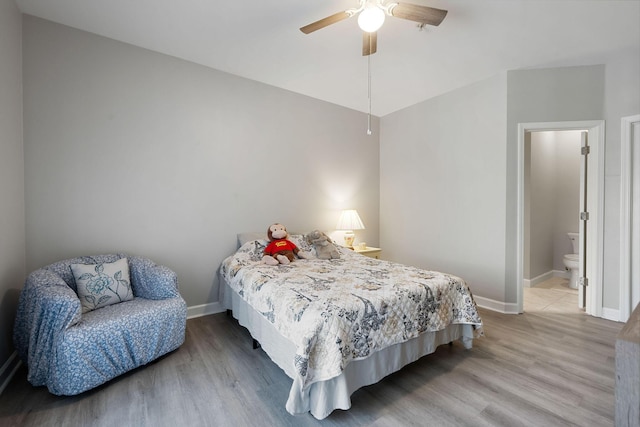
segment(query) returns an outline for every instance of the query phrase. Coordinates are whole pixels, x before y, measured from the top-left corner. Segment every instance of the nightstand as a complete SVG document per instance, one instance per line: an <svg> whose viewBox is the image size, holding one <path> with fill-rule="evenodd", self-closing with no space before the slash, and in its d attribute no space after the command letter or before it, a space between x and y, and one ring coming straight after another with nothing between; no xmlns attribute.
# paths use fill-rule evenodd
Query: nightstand
<svg viewBox="0 0 640 427"><path fill-rule="evenodd" d="M354 251L365 256L377 259L380 259L381 252L381 248L371 247L367 247L364 249L362 249L358 246L354 246Z"/></svg>

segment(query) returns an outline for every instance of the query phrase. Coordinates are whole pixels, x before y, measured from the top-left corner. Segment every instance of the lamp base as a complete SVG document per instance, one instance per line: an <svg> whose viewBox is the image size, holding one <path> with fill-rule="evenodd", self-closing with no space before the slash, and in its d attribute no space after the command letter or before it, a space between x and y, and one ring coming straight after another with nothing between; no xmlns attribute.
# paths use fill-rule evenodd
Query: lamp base
<svg viewBox="0 0 640 427"><path fill-rule="evenodd" d="M344 236L345 244L345 246L349 248L353 248L353 243L355 238L355 234L351 231L347 231Z"/></svg>

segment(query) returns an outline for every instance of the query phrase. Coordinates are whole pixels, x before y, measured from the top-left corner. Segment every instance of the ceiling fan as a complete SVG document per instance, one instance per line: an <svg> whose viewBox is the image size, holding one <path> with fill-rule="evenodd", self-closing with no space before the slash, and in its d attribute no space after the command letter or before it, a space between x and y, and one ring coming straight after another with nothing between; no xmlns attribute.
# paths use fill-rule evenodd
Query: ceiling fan
<svg viewBox="0 0 640 427"><path fill-rule="evenodd" d="M359 7L345 10L319 20L300 28L303 33L307 34L354 16L358 14L358 23L363 32L363 56L374 54L377 50L377 31L383 23L386 15L413 21L419 23L421 27L428 25L438 26L444 19L447 14L446 10L406 3L390 2L383 0L358 0Z"/></svg>

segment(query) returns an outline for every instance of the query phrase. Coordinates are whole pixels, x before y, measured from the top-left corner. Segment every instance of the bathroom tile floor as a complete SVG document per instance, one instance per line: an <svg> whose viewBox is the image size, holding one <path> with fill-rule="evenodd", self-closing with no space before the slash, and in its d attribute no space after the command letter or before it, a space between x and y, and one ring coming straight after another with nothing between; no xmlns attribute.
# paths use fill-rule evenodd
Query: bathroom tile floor
<svg viewBox="0 0 640 427"><path fill-rule="evenodd" d="M536 312L573 313L583 313L584 311L578 307L578 290L567 287L570 280L558 277L554 277L530 288L524 287L524 294L523 307L525 312Z"/></svg>

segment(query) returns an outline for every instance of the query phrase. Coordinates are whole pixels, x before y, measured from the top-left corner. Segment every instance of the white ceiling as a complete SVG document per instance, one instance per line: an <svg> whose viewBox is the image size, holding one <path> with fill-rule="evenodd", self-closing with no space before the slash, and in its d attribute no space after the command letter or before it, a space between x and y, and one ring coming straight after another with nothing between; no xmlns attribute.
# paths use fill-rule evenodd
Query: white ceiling
<svg viewBox="0 0 640 427"><path fill-rule="evenodd" d="M272 85L364 112L368 110L367 89L367 58L361 56L362 36L354 17L307 35L299 31L299 27L357 5L355 0L15 0L22 12ZM375 115L382 116L424 100L508 70L546 66L597 64L606 52L634 48L640 58L640 0L407 0L411 3L445 9L450 11L440 27L428 27L420 32L414 22L388 17L378 34L378 52L371 57L372 89L372 110Z"/></svg>

